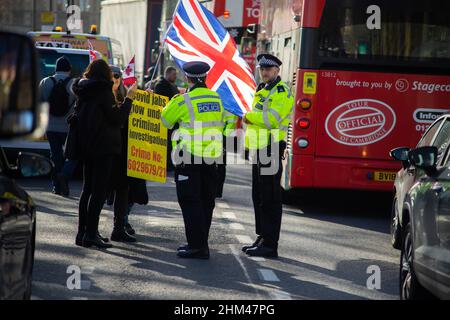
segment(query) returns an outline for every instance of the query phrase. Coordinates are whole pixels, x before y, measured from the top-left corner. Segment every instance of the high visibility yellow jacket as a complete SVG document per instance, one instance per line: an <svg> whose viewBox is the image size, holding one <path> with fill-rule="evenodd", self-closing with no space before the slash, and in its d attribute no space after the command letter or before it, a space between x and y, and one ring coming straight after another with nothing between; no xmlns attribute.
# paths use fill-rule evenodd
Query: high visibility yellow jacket
<svg viewBox="0 0 450 320"><path fill-rule="evenodd" d="M288 86L278 77L270 84L264 86L260 85L255 95L252 106L252 111L247 113L246 118L252 123L247 125L245 140L245 147L251 150L260 149L268 146L269 142L275 143L286 139L288 126L291 120L291 115L294 103L294 98Z"/></svg>
<svg viewBox="0 0 450 320"><path fill-rule="evenodd" d="M235 131L237 126L237 124L239 117L233 114L226 110L224 110L224 133L223 131L224 136L229 137L235 135Z"/></svg>
<svg viewBox="0 0 450 320"><path fill-rule="evenodd" d="M174 148L186 148L187 152L197 157L210 158L217 158L222 156L223 141L222 137L224 128L224 109L219 95L215 92L203 86L196 85L188 93L181 95L174 96L162 110L161 119L163 125L170 129L177 123L179 123L179 130L172 138Z"/></svg>

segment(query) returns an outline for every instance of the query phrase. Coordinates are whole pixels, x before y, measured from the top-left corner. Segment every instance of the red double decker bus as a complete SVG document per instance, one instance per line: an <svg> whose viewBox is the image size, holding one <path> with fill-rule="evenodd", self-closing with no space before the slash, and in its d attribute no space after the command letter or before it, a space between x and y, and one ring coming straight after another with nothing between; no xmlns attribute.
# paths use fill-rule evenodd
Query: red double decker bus
<svg viewBox="0 0 450 320"><path fill-rule="evenodd" d="M416 1L412 0L397 1L379 0L263 0L261 8L261 28L258 35L258 51L275 54L283 60L281 78L291 84L295 95L295 105L288 137L288 146L282 181L285 190L292 188L320 188L341 189L392 190L395 174L399 169L398 163L390 160L389 151L396 146L414 147L424 131L438 116L450 109L450 2L445 0Z"/></svg>

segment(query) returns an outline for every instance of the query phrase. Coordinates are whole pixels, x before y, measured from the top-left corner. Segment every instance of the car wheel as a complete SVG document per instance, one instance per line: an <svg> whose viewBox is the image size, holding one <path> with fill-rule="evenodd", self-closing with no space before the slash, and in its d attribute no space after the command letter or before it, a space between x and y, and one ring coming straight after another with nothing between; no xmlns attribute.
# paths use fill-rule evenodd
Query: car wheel
<svg viewBox="0 0 450 320"><path fill-rule="evenodd" d="M391 211L391 222L390 227L391 239L391 243L394 249L401 249L401 229L397 213L397 199L398 198L394 197L393 203Z"/></svg>
<svg viewBox="0 0 450 320"><path fill-rule="evenodd" d="M411 225L409 222L405 228L400 260L400 272L399 276L400 284L400 300L412 300L423 299L430 296L426 289L419 283L414 272L413 265L413 239L411 229Z"/></svg>
<svg viewBox="0 0 450 320"><path fill-rule="evenodd" d="M31 239L27 245L27 249L26 253L27 257L27 280L26 289L24 293L23 299L25 300L29 300L31 299L32 289L32 274L34 263L35 244L36 230L36 222L34 222L33 227Z"/></svg>

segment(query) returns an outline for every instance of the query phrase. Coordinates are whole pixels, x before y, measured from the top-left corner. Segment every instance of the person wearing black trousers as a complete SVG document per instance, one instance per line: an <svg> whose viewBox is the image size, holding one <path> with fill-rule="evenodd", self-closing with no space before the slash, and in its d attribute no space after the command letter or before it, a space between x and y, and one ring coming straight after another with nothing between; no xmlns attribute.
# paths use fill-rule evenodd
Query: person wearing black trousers
<svg viewBox="0 0 450 320"><path fill-rule="evenodd" d="M102 59L91 62L82 78L74 81L73 90L77 97L75 116L77 125L76 134L76 142L78 157L83 163L83 188L79 204L79 225L75 244L87 247L95 246L101 248L108 248L112 245L106 242L107 238L101 237L98 231L99 216L107 196L114 157L120 154L122 147L121 126L128 121L128 116L131 109L132 99L137 87L133 86L128 90L127 97L120 107L115 106L113 92L112 71L107 63Z"/></svg>

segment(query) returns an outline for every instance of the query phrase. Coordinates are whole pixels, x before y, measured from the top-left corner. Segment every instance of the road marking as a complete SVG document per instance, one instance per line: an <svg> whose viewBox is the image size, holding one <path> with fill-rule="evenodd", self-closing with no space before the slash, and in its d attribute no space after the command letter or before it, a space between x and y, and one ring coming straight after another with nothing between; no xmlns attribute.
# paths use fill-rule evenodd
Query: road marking
<svg viewBox="0 0 450 320"><path fill-rule="evenodd" d="M231 208L230 207L227 203L223 202L217 202L217 206L220 208L227 209Z"/></svg>
<svg viewBox="0 0 450 320"><path fill-rule="evenodd" d="M235 235L238 240L241 244L250 244L252 243L252 239L249 236L245 235Z"/></svg>
<svg viewBox="0 0 450 320"><path fill-rule="evenodd" d="M234 220L236 220L236 216L234 212L228 211L224 211L222 214L223 217L227 219Z"/></svg>
<svg viewBox="0 0 450 320"><path fill-rule="evenodd" d="M272 299L277 300L292 300L290 294L284 291L274 291L269 293Z"/></svg>
<svg viewBox="0 0 450 320"><path fill-rule="evenodd" d="M95 267L90 266L88 267L82 267L81 269L81 273L85 275L88 275L93 274L93 273L95 269Z"/></svg>
<svg viewBox="0 0 450 320"><path fill-rule="evenodd" d="M238 223L230 223L229 226L231 229L236 230L245 230L244 226L242 224Z"/></svg>
<svg viewBox="0 0 450 320"><path fill-rule="evenodd" d="M267 260L263 257L249 257L251 256L247 257L251 260L258 262L263 262Z"/></svg>
<svg viewBox="0 0 450 320"><path fill-rule="evenodd" d="M244 273L245 277L250 285L250 286L255 292L258 297L256 298L258 299L262 299L257 288L255 288L255 286L249 275L249 274L240 256L240 254L232 244L229 245L229 246L233 255L236 259L238 263L242 269Z"/></svg>
<svg viewBox="0 0 450 320"><path fill-rule="evenodd" d="M258 274L262 280L267 281L273 282L277 282L281 281L279 279L273 270L267 269L258 269Z"/></svg>

